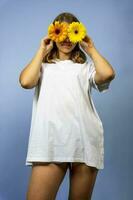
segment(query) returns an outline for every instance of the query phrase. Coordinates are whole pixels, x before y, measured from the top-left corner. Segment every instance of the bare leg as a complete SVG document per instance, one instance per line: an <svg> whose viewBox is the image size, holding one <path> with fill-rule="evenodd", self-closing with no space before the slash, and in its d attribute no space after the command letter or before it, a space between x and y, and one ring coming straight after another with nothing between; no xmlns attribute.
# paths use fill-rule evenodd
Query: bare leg
<svg viewBox="0 0 133 200"><path fill-rule="evenodd" d="M69 196L69 200L91 200L91 198L94 186L96 180L97 172L98 174L98 169L94 167L88 166L84 163L72 163L72 168L70 168L70 181Z"/></svg>
<svg viewBox="0 0 133 200"><path fill-rule="evenodd" d="M38 162L34 162L32 168L31 176L30 179L27 193L26 200L54 200L56 197L57 192L62 181L66 173L68 167L68 163L59 163L61 164L53 163L48 163Z"/></svg>

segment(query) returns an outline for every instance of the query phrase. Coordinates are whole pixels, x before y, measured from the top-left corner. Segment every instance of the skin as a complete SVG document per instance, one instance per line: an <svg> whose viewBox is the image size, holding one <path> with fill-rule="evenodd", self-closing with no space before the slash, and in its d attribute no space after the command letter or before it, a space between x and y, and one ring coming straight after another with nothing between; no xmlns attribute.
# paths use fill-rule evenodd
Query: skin
<svg viewBox="0 0 133 200"><path fill-rule="evenodd" d="M56 46L58 47L59 56L60 60L65 60L70 59L71 52L74 48L76 46L76 42L75 44L70 41L68 37L64 40L65 41L58 43L60 42L56 42ZM64 43L70 44L72 46L65 46Z"/></svg>
<svg viewBox="0 0 133 200"><path fill-rule="evenodd" d="M41 71L41 65L43 58L53 47L53 41L48 38L48 36L42 38L40 46L32 60L26 66L22 71L19 78L19 82L23 88L28 89L30 89L36 86L40 77ZM115 77L115 72L113 68L109 62L104 58L96 48L93 41L92 40L87 34L86 37L80 42L79 43L81 47L92 59L94 62L96 70L96 73L94 78L97 85L112 81ZM71 58L70 57L71 52L75 46L77 44L73 44L72 42L72 46L68 48L69 47L62 46L61 43L58 43L56 42L59 52L59 56L60 60L63 60ZM66 38L65 42L70 42L69 39L70 38ZM50 43L46 43L49 41L50 41Z"/></svg>
<svg viewBox="0 0 133 200"><path fill-rule="evenodd" d="M70 185L69 189L69 193L68 200L91 200L91 198L96 179L98 173L98 169L92 166L88 166L84 163L72 163L71 166L69 162L57 164L53 162L49 163L37 162L33 162L33 164L30 178L28 188L26 195L26 200L55 200L58 191L61 184L66 173L67 169L69 169ZM26 66L22 71L19 78L19 82L23 88L28 89L35 87L37 85L40 75L41 69L41 65L43 58L53 47L53 42L47 36L42 39L39 48L33 58ZM96 68L95 81L97 85L99 85L114 79L115 75L113 68L110 64L99 52L96 48L91 38L87 34L86 37L79 43L81 47L93 60ZM73 44L69 47L62 46L62 43L56 43L59 52L59 56L60 60L64 60L69 59L72 51L76 44ZM68 37L64 42L70 42Z"/></svg>
<svg viewBox="0 0 133 200"><path fill-rule="evenodd" d="M26 195L26 200L55 200L57 193L62 182L66 173L68 167L68 163L63 163L59 164L52 162L52 163L34 162L33 164L29 182L28 189Z"/></svg>
<svg viewBox="0 0 133 200"><path fill-rule="evenodd" d="M52 162L50 163L37 162L33 162L33 164L31 174L29 179L29 183L26 195L26 200L55 200L57 195L57 193L62 182L68 169L69 169L69 176L70 184L69 189L68 200L91 200L91 198L98 171L99 170L94 167L88 166L84 163L72 163L72 165L71 166L69 162L60 163L60 164Z"/></svg>
<svg viewBox="0 0 133 200"><path fill-rule="evenodd" d="M72 163L72 166L71 166L69 175L70 179L70 184L69 191L68 200L91 200L92 194L96 180L97 175L98 173L98 169L94 167L90 166L88 166L84 163L80 163L76 162L78 163Z"/></svg>
<svg viewBox="0 0 133 200"><path fill-rule="evenodd" d="M108 62L106 58L104 58L96 48L93 41L92 40L87 34L86 36L80 43L81 46L84 50L92 59L95 65L96 73L94 78L97 85L98 85L108 82L112 81L115 77L115 72L113 68L109 62Z"/></svg>

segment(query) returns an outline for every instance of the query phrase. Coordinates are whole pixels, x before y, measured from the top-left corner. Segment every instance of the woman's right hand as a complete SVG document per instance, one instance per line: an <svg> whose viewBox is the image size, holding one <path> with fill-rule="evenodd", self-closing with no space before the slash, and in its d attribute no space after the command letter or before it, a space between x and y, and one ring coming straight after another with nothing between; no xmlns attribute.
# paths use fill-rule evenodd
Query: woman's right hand
<svg viewBox="0 0 133 200"><path fill-rule="evenodd" d="M45 36L45 37L41 39L41 42L40 47L44 52L45 55L49 53L53 47L53 41L47 36Z"/></svg>

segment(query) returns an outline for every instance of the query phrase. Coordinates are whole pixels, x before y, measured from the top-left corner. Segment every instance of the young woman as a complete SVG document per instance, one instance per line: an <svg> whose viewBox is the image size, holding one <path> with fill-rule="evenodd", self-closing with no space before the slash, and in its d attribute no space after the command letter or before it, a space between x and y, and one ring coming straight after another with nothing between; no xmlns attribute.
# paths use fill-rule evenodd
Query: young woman
<svg viewBox="0 0 133 200"><path fill-rule="evenodd" d="M100 92L105 92L109 87L110 82L114 79L115 73L112 67L104 57L99 53L90 37L86 33L85 37L77 42L71 42L70 35L67 35L63 41L54 41L48 35L42 39L38 50L36 54L29 64L24 68L20 75L19 80L22 87L28 89L35 88L30 134L26 161L26 165L32 166L32 170L27 193L27 200L54 200L68 167L70 171L70 181L69 200L87 200L91 199L92 194L98 170L104 168L104 149L103 126L100 118L95 108L91 95L91 89L94 88ZM61 23L65 22L68 27L74 22L80 22L72 13L62 13L54 19L53 24L57 21ZM55 33L60 33L62 29L56 30L60 27L56 27ZM87 54L89 59L87 61ZM78 31L73 33L77 34ZM61 33L65 35L65 32Z"/></svg>

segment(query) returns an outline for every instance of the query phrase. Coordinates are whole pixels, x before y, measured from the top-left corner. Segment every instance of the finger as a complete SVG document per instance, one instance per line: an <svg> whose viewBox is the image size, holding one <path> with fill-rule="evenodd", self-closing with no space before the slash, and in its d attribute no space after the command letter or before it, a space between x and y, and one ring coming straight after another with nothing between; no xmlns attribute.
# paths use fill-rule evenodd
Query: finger
<svg viewBox="0 0 133 200"><path fill-rule="evenodd" d="M87 44L84 40L83 42L82 40L81 45L83 45L83 46Z"/></svg>
<svg viewBox="0 0 133 200"><path fill-rule="evenodd" d="M50 44L51 40L52 39L46 38L45 42L47 45Z"/></svg>
<svg viewBox="0 0 133 200"><path fill-rule="evenodd" d="M47 35L43 37L42 40L50 39L48 35Z"/></svg>
<svg viewBox="0 0 133 200"><path fill-rule="evenodd" d="M41 39L44 40L47 38L47 37L46 36Z"/></svg>
<svg viewBox="0 0 133 200"><path fill-rule="evenodd" d="M89 37L87 36L86 35L83 39L83 41L88 42L89 42Z"/></svg>
<svg viewBox="0 0 133 200"><path fill-rule="evenodd" d="M54 44L53 43L53 40L51 39L50 38L50 43Z"/></svg>

